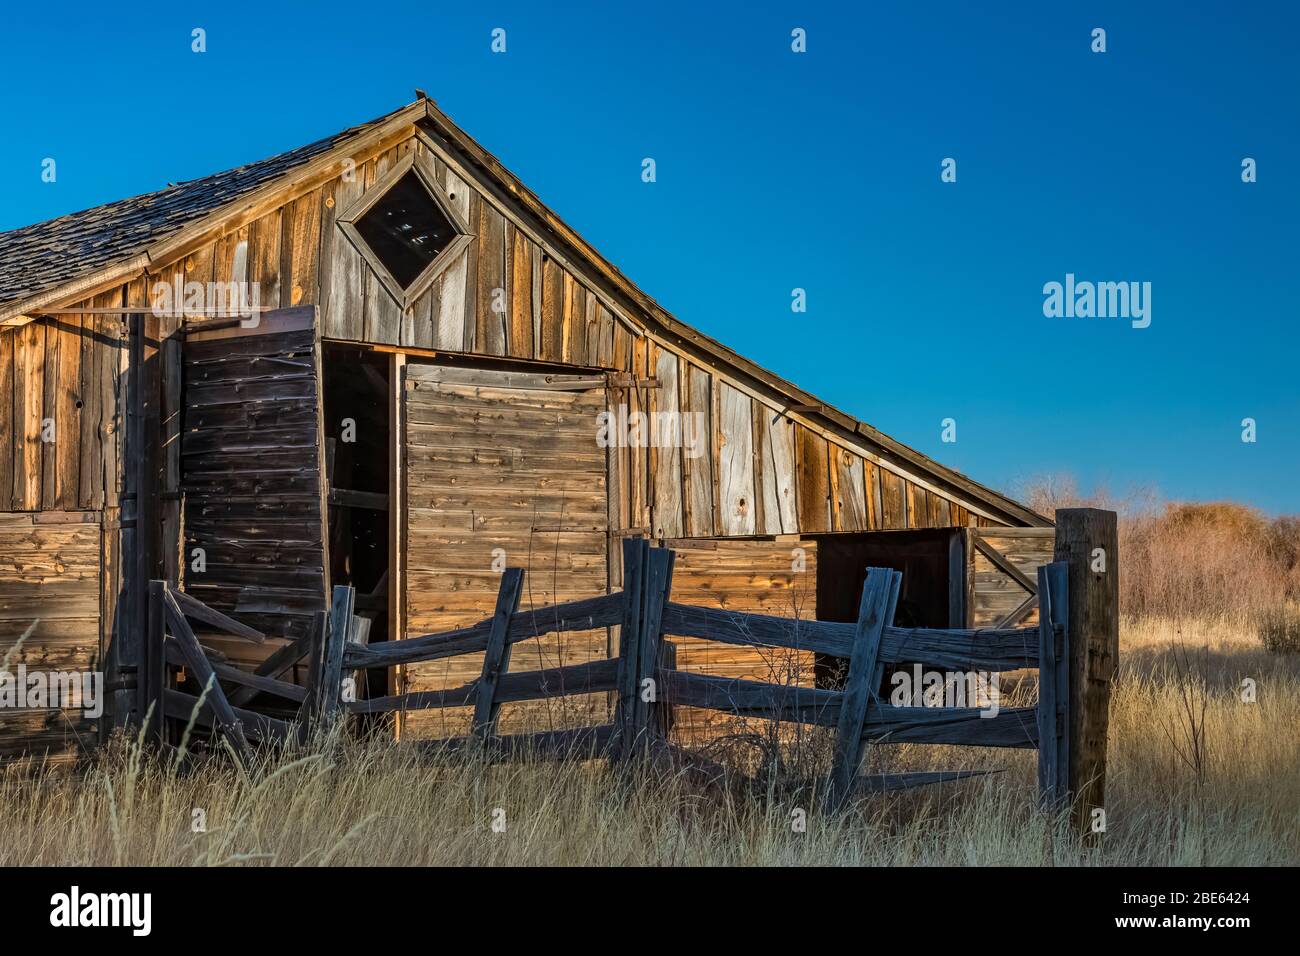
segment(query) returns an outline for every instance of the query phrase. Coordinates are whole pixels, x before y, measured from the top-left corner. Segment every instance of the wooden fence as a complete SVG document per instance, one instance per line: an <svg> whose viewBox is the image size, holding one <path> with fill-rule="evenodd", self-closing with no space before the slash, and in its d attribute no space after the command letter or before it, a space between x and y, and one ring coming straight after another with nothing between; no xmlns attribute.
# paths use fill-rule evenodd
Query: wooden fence
<svg viewBox="0 0 1300 956"><path fill-rule="evenodd" d="M348 640L351 589L336 587L318 684L321 716L327 724L342 716L472 706L475 714L469 737L423 743L435 747L482 745L491 753L605 754L620 762L665 744L666 708L678 705L712 709L739 716L835 728L836 743L827 801L836 808L857 788L889 788L952 778L963 774L897 774L864 780L859 773L866 747L875 742L949 744L1038 749L1040 789L1044 806L1058 807L1067 793L1069 691L1066 568L1062 562L1040 568L1041 623L1034 627L971 629L898 628L891 624L902 575L886 569L869 569L857 623L807 621L669 602L675 554L641 539L624 542L624 589L620 592L529 611L518 611L523 571L514 567L504 572L493 617L466 628L368 647ZM719 677L676 670L667 636L692 637L751 647L808 651L848 659L848 674L843 689L834 690ZM1040 705L1015 708L891 706L879 694L887 667L920 664L925 671L991 674L1037 668L1040 676ZM423 662L483 652L482 675L464 686L363 700L350 700L350 673L358 669ZM614 693L613 719L609 724L513 736L497 735L497 718L501 704L603 691ZM620 646L617 658L535 671L508 673L511 646L553 632L580 631L619 624Z"/></svg>
<svg viewBox="0 0 1300 956"><path fill-rule="evenodd" d="M737 716L834 728L833 763L826 791L828 808L839 808L856 789L892 789L964 776L974 772L860 775L865 749L873 743L925 743L1038 749L1038 786L1044 807L1062 807L1077 784L1070 776L1073 719L1081 702L1072 701L1068 564L1062 560L1037 569L1041 620L1037 626L981 629L900 628L891 624L902 575L889 569L869 568L856 623L801 620L670 602L675 553L639 539L624 541L624 588L621 592L520 612L523 569L504 570L493 617L466 628L367 646L353 608L354 589L336 586L329 615L319 614L309 633L277 651L251 672L226 664L219 653L201 644L189 621L259 644L265 636L160 581L151 582L146 686L151 708L148 730L163 744L176 736L164 719L196 723L220 733L240 761L248 761L251 739L278 739L354 715L469 706L475 711L468 737L420 743L421 747L474 748L502 759L517 754L603 756L620 763L667 746L668 711L676 705L713 709ZM670 635L738 645L816 653L848 660L847 677L839 690L689 673L675 668ZM1033 707L893 706L881 697L886 670L904 665L961 676L1038 669L1039 702ZM422 662L475 653L484 654L481 675L465 686L358 700L352 675L360 669ZM601 692L613 693L613 717L608 724L509 736L496 733L501 704ZM509 669L512 645L543 635L618 625L621 634L618 657L514 674ZM258 694L271 694L298 710L295 722L241 708ZM202 689L199 697L176 690L171 668L187 668ZM309 666L306 687L279 679L281 673L305 657ZM1108 694L1108 684L1083 684L1085 692ZM1105 701L1089 703L1104 714Z"/></svg>

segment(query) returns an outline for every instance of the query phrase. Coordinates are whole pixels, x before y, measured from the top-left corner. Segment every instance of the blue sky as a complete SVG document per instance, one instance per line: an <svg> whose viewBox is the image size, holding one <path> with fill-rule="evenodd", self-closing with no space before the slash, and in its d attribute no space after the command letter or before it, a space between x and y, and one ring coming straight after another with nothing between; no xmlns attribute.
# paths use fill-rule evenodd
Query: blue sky
<svg viewBox="0 0 1300 956"><path fill-rule="evenodd" d="M407 103L418 85L638 284L677 316L825 399L970 476L1005 490L1036 474L1070 472L1084 485L1153 486L1170 499L1238 499L1271 511L1300 511L1300 344L1296 254L1300 206L1300 66L1291 48L1300 20L1296 5L1207 3L537 4L70 4L10 7L0 45L6 71L0 94L0 230L15 227L241 164L314 140ZM1151 282L1151 327L1136 330L1124 319L1045 318L1042 286L1070 272L1081 280ZM58 182L40 182L43 158L58 160ZM192 28L207 30L207 53L190 52ZM807 289L807 313L790 312L793 288ZM490 52L491 30L506 29L507 53ZM1242 158L1257 160L1258 182L1241 182ZM642 158L656 159L658 182L641 182ZM807 53L790 51L793 28L807 30ZM1107 52L1090 52L1093 28L1107 30ZM957 160L957 182L940 182L943 158ZM957 443L941 442L942 419L957 420ZM1241 442L1244 417L1257 420L1258 442Z"/></svg>

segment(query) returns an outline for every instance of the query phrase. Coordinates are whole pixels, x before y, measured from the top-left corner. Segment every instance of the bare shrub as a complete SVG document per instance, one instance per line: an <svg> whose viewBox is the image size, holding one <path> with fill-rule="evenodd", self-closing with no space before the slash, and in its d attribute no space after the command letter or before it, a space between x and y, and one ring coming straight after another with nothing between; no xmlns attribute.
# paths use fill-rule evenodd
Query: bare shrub
<svg viewBox="0 0 1300 956"><path fill-rule="evenodd" d="M1300 606L1289 602L1270 605L1256 610L1252 616L1252 624L1266 650L1276 654L1287 653L1293 654L1300 653Z"/></svg>
<svg viewBox="0 0 1300 956"><path fill-rule="evenodd" d="M1022 483L1018 494L1033 508L1048 517L1061 507L1099 507L1117 511L1119 522L1121 610L1128 617L1251 619L1261 610L1300 597L1300 518L1291 515L1270 519L1257 509L1231 502L1197 503L1161 502L1155 492L1146 488L1116 496L1103 487L1085 496L1070 476L1049 476Z"/></svg>

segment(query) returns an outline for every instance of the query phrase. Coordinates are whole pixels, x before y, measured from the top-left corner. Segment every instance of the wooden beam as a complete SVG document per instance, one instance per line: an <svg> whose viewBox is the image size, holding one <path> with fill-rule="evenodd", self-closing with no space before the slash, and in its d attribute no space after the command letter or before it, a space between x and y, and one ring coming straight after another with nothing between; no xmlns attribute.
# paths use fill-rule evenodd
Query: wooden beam
<svg viewBox="0 0 1300 956"><path fill-rule="evenodd" d="M523 569L511 567L503 571L480 678L477 687L471 735L481 740L495 735L500 706L495 697L497 685L503 673L509 668L511 645L507 640L510 618L517 611L522 591Z"/></svg>
<svg viewBox="0 0 1300 956"><path fill-rule="evenodd" d="M266 637L263 633L226 615L221 612L211 608L185 592L172 589L170 594L185 616L217 628L224 633L245 639L255 644L265 644Z"/></svg>
<svg viewBox="0 0 1300 956"><path fill-rule="evenodd" d="M630 538L623 541L623 566L622 615L620 627L619 667L614 715L616 743L611 749L611 761L621 760L625 753L629 753L634 741L634 724L639 654L640 626L649 548L647 539Z"/></svg>
<svg viewBox="0 0 1300 956"><path fill-rule="evenodd" d="M847 680L843 691L833 763L826 803L829 811L839 810L850 796L862 754L862 738L869 704L876 691L871 682L877 674L877 660L895 578L898 573L888 569L869 568L861 597L859 616Z"/></svg>
<svg viewBox="0 0 1300 956"><path fill-rule="evenodd" d="M388 568L384 576L387 617L387 637L389 642L401 641L405 636L405 560L406 532L404 391L406 355L394 352L389 361L387 390L388 416L388 457L389 505ZM388 667L388 684L391 694L404 693L404 670L399 664ZM394 738L401 739L403 718L400 714L394 722Z"/></svg>
<svg viewBox="0 0 1300 956"><path fill-rule="evenodd" d="M147 631L141 667L140 683L142 688L142 697L140 711L142 721L147 719L146 738L157 744L167 743L164 716L165 706L164 693L168 685L164 650L165 630L165 612L164 595L167 590L166 582L152 579L149 583L147 617Z"/></svg>
<svg viewBox="0 0 1300 956"><path fill-rule="evenodd" d="M254 696L259 693L267 693L299 703L305 699L306 690L298 685L262 676L213 658L212 649L204 647L203 650L219 679L240 685L239 691L250 691ZM184 666L187 662L181 649L174 640L169 639L166 645L166 660L176 666ZM238 707L232 694L227 697L233 707Z"/></svg>
<svg viewBox="0 0 1300 956"><path fill-rule="evenodd" d="M676 554L668 549L650 547L644 578L645 583L641 621L642 632L637 644L637 692L634 699L636 710L636 730L641 748L649 747L660 726L660 705L663 695L657 677L663 639L663 613L671 587Z"/></svg>
<svg viewBox="0 0 1300 956"><path fill-rule="evenodd" d="M322 671L322 677L319 689L321 704L320 713L327 728L339 713L341 704L343 661L345 648L353 620L354 589L346 586L334 586Z"/></svg>
<svg viewBox="0 0 1300 956"><path fill-rule="evenodd" d="M1117 517L1115 512L1089 508L1056 510L1055 558L1068 564L1068 624L1070 669L1069 784L1075 828L1090 839L1097 838L1092 826L1093 812L1104 807L1110 689L1118 661L1118 558Z"/></svg>
<svg viewBox="0 0 1300 956"><path fill-rule="evenodd" d="M179 606L174 599L170 590L164 586L162 597L167 613L167 621L173 637L184 655L188 666L200 687L206 690L207 702L215 716L219 730L232 746L238 758L246 768L251 764L251 753L241 721L232 708L219 684L215 671L204 653Z"/></svg>
<svg viewBox="0 0 1300 956"><path fill-rule="evenodd" d="M1068 586L1068 566L1059 562L1039 568L1039 591L1041 598L1039 633L1038 772L1040 807L1054 813L1068 802L1069 730Z"/></svg>
<svg viewBox="0 0 1300 956"><path fill-rule="evenodd" d="M1019 567L1009 560L995 548L984 540L980 534L972 535L972 539L975 549L983 554L997 567L1013 579L1032 595L1037 593L1038 588L1037 584L1021 571Z"/></svg>
<svg viewBox="0 0 1300 956"><path fill-rule="evenodd" d="M312 643L311 631L309 631L279 648L255 667L253 673L259 677L278 678L283 672L297 663L310 650ZM245 705L253 699L259 691L250 686L236 689L230 696L231 704L237 707ZM323 612L316 613L323 616Z"/></svg>
<svg viewBox="0 0 1300 956"><path fill-rule="evenodd" d="M1000 628L1006 628L1016 625L1028 615L1033 609L1039 605L1039 594L1030 594L1018 606L996 622L995 627Z"/></svg>

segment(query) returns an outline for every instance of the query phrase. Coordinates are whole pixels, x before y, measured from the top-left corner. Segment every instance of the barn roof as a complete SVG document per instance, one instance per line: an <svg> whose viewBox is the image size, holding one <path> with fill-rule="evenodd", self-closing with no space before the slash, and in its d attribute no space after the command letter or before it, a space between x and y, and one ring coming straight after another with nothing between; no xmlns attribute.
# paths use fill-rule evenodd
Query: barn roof
<svg viewBox="0 0 1300 956"><path fill-rule="evenodd" d="M430 101L424 98L376 119L299 148L248 165L0 234L0 327L25 321L24 313L39 314L42 307L74 304L88 293L154 265L164 264L183 238L209 227L234 208L245 206L294 177L337 161L339 157L412 123L487 176L501 200L512 205L614 297L659 334L701 352L757 382L853 443L866 442L956 491L981 502L1012 524L1046 525L1051 523L1025 506L954 471L813 396L672 316L605 259L496 159Z"/></svg>
<svg viewBox="0 0 1300 956"><path fill-rule="evenodd" d="M397 111L315 142L254 163L21 228L0 233L0 304L15 302L55 288L99 268L136 256L153 244L222 207L241 198L401 112Z"/></svg>

